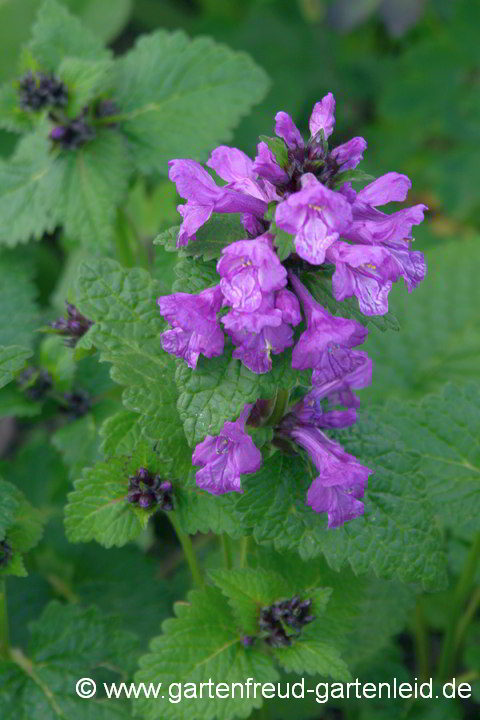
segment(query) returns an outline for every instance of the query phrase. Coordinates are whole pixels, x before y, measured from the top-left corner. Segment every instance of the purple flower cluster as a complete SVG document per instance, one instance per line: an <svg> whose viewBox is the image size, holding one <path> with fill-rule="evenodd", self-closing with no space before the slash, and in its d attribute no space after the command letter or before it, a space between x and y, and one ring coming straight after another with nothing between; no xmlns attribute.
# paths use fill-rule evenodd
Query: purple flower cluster
<svg viewBox="0 0 480 720"><path fill-rule="evenodd" d="M312 297L300 279L304 271L324 273L331 268L333 297L340 302L355 295L363 315L382 315L388 311L388 295L393 283L402 276L409 292L425 277L426 267L422 253L410 250L412 227L422 222L426 206L421 204L386 214L377 208L391 202L404 202L411 184L407 176L391 171L356 192L351 185L367 144L360 136L332 149L327 142L335 126L335 101L331 93L315 104L309 121L310 137L306 142L288 114L280 112L275 116L275 137L260 141L254 161L237 149L221 146L214 150L206 165L227 183L221 187L197 161L177 159L170 161L170 179L176 183L178 194L188 202L177 207L183 219L176 246L180 248L196 240L195 233L215 213L241 213L246 238L225 247L217 264L218 284L195 295L179 293L158 298L159 310L172 328L162 333L162 347L195 368L200 354L210 358L224 353L225 331L234 346L231 354L257 375L271 370L273 356L292 346L292 368L300 370L312 369L312 388L300 403L290 408L276 429L277 442L288 441L308 452L319 473L307 493L307 503L317 512L328 512L328 527L336 527L363 513L363 496L370 471L326 435L324 429L345 427L355 422L359 401L354 391L371 383L372 363L365 352L357 349L367 338L367 329L357 321L332 315ZM218 438L208 436L194 451L193 463L203 467L197 473L197 485L215 494L241 490L240 475L258 470L262 457L244 428L253 406L247 404L237 422L226 422ZM282 263L276 250L276 234L289 233L292 251ZM259 414L254 407L250 422L257 425ZM303 324L294 339L294 327Z"/></svg>

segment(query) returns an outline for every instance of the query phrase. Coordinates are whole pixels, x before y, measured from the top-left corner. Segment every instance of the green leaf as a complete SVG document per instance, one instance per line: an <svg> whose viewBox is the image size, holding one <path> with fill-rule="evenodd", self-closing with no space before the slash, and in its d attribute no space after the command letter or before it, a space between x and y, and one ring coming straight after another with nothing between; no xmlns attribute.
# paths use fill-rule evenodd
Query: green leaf
<svg viewBox="0 0 480 720"><path fill-rule="evenodd" d="M34 353L30 349L16 345L12 345L7 347L0 346L0 389L7 384L14 378L16 373L24 367L26 360Z"/></svg>
<svg viewBox="0 0 480 720"><path fill-rule="evenodd" d="M309 599L313 601L309 612L316 618L324 613L331 595L331 588L306 588L304 583L292 584L287 577L269 570L246 568L231 570L214 570L209 573L214 582L228 599L233 613L244 633L250 634L254 636L259 634L259 617L261 609L277 601L298 595L303 599ZM335 647L318 639L314 621L302 630L301 636L293 641L291 646L286 648L272 648L272 656L289 672L319 674L332 677L337 680L348 680L350 676L347 667Z"/></svg>
<svg viewBox="0 0 480 720"><path fill-rule="evenodd" d="M100 692L102 675L98 675L99 665L107 666L116 674L120 668L128 673L131 667L131 658L135 658L138 650L135 637L121 628L114 618L104 616L94 607L85 609L75 604L63 605L53 600L47 606L39 619L30 625L31 638L25 653L18 648L12 650L8 661L0 660L0 680L2 684L0 707L2 717L35 717L44 720L57 720L67 718L71 720L84 720L88 702L88 720L119 720L131 717L129 706L121 702L106 703ZM75 683L82 677L96 678L99 689L97 696L86 701L75 693Z"/></svg>
<svg viewBox="0 0 480 720"><path fill-rule="evenodd" d="M93 468L88 468L84 471L82 479L76 480L74 484L75 490L68 495L68 503L65 509L65 526L67 538L72 542L85 542L95 540L106 547L121 546L136 538L146 526L152 514L156 511L156 507L146 510L127 502L127 495L130 475L134 475L140 467L146 467L154 474L163 470L159 465L158 456L144 444L140 444L131 456L111 458L108 462L97 463Z"/></svg>
<svg viewBox="0 0 480 720"><path fill-rule="evenodd" d="M216 271L216 263L213 261L204 262L180 255L175 265L174 270L177 277L172 286L173 292L180 292L184 291L187 286L192 293L198 293L202 290L219 283L219 277Z"/></svg>
<svg viewBox="0 0 480 720"><path fill-rule="evenodd" d="M235 214L216 214L196 232L196 240L190 241L188 245L182 249L182 253L188 256L201 257L206 261L219 258L223 249L232 243L245 238L247 234L241 222L241 214L233 213Z"/></svg>
<svg viewBox="0 0 480 720"><path fill-rule="evenodd" d="M390 311L382 316L366 316L359 310L358 301L355 297L347 298L341 302L336 301L332 293L331 276L317 271L308 271L302 274L301 279L316 300L331 313L346 318L352 318L366 326L372 325L382 332L390 329L396 331L400 330L400 326L395 316Z"/></svg>
<svg viewBox="0 0 480 720"><path fill-rule="evenodd" d="M35 58L45 71L55 71L66 56L92 60L108 59L111 55L111 51L104 49L101 40L85 27L78 18L70 14L64 5L58 3L54 0L44 0L32 29L32 37L29 48Z"/></svg>
<svg viewBox="0 0 480 720"><path fill-rule="evenodd" d="M209 571L209 575L215 584L227 598L233 613L244 634L259 635L259 615L262 608L270 605L279 600L286 599L292 595L290 583L278 573L269 570L248 568L230 570L220 569ZM292 592L300 594L302 588L298 587ZM327 591L325 605L331 592Z"/></svg>
<svg viewBox="0 0 480 720"><path fill-rule="evenodd" d="M116 216L117 207L126 193L130 167L130 159L124 139L116 132L110 129L100 130L95 139L76 151L68 151L61 154L59 158L63 165L64 172L63 179L60 222L64 225L65 232L68 236L76 238L93 248L109 248L113 235L113 226Z"/></svg>
<svg viewBox="0 0 480 720"><path fill-rule="evenodd" d="M33 347L34 331L38 324L39 313L35 301L37 290L33 281L34 268L28 256L22 253L1 250L0 255L0 306L2 310L0 317L0 345L6 346L12 362L14 362L15 354L21 351L7 346L21 346L26 351ZM5 362L9 362L7 357Z"/></svg>
<svg viewBox="0 0 480 720"><path fill-rule="evenodd" d="M337 173L334 180L333 189L337 189L346 182L369 182L374 181L375 177L371 175L366 173L362 170L356 169L348 170L343 172Z"/></svg>
<svg viewBox="0 0 480 720"><path fill-rule="evenodd" d="M273 221L270 230L270 231L275 234L274 242L278 257L282 262L287 259L292 252L295 252L295 248L293 240L293 235L279 228Z"/></svg>
<svg viewBox="0 0 480 720"><path fill-rule="evenodd" d="M472 383L461 388L448 384L440 396L428 396L418 404L390 401L382 414L399 434L407 447L420 455L420 471L425 480L429 498L436 514L447 527L458 529L472 520L480 530L480 385Z"/></svg>
<svg viewBox="0 0 480 720"><path fill-rule="evenodd" d="M204 590L191 592L187 603L179 603L174 607L177 617L164 622L162 635L151 640L150 652L139 660L140 668L135 677L136 682L154 683L163 682L165 689L171 683L204 682L211 678L216 682L244 682L250 677L259 682L273 682L279 678L270 658L254 646L249 648L243 648L241 631L235 627L235 622L226 600L218 589L207 586ZM177 704L142 699L138 701L138 711L145 720L157 718L186 720L191 717L208 720L228 720L235 717L248 717L253 709L261 706L262 698L257 696L228 698L201 699L197 688L197 699L187 698L184 684L182 701Z"/></svg>
<svg viewBox="0 0 480 720"><path fill-rule="evenodd" d="M3 540L6 530L12 523L18 511L20 500L16 488L10 483L0 479L0 539Z"/></svg>
<svg viewBox="0 0 480 720"><path fill-rule="evenodd" d="M34 128L36 116L32 113L22 109L19 102L19 92L15 83L8 81L0 87L0 127L11 132L22 133L31 131Z"/></svg>
<svg viewBox="0 0 480 720"><path fill-rule="evenodd" d="M194 535L198 532L205 533L212 532L218 534L228 533L232 537L238 538L242 536L242 528L238 521L238 516L236 512L234 493L221 496L216 496L210 493L203 491L196 487L191 472L189 480L181 485L175 484L175 513L184 532Z"/></svg>
<svg viewBox="0 0 480 720"><path fill-rule="evenodd" d="M0 487L2 491L2 501L0 507L0 537L7 541L13 553L12 557L6 565L0 567L0 576L11 575L25 576L27 573L23 564L22 554L30 550L37 545L42 536L44 519L39 511L31 506L21 491L11 484L0 481Z"/></svg>
<svg viewBox="0 0 480 720"><path fill-rule="evenodd" d="M125 141L118 133L107 129L101 130L95 140L74 151L63 151L53 150L47 137L48 128L42 124L38 131L21 139L12 160L0 162L0 209L3 219L3 227L0 242L9 246L28 241L32 237L39 240L45 232L52 232L57 225L63 224L66 234L93 247L107 247L112 238L116 207L126 192L130 165Z"/></svg>
<svg viewBox="0 0 480 720"><path fill-rule="evenodd" d="M138 40L133 50L117 62L116 101L122 110L123 127L130 140L138 168L145 173L159 172L166 174L168 160L174 157L189 157L202 161L210 150L221 142L231 140L231 131L254 104L262 99L268 88L267 76L246 54L235 52L204 37L191 41L180 31L172 33L160 30Z"/></svg>
<svg viewBox="0 0 480 720"><path fill-rule="evenodd" d="M331 594L325 609L318 613L315 622L308 625L302 630L302 637L313 638L337 649L352 671L384 648L389 638L402 630L415 600L414 589L398 582L381 580L371 575L356 576L349 567L343 567L340 573L332 570L322 556L303 562L296 553L283 550L279 554L268 548L256 548L255 557L248 559L260 568L267 567L288 579L294 595L296 588L305 588L305 595L309 596L310 588L323 587L331 588ZM370 630L375 625L375 634Z"/></svg>
<svg viewBox="0 0 480 720"><path fill-rule="evenodd" d="M163 231L157 235L153 242L154 245L162 245L167 252L178 252L176 245L180 225L176 225Z"/></svg>
<svg viewBox="0 0 480 720"><path fill-rule="evenodd" d="M80 268L76 300L79 309L95 323L86 337L100 352L100 360L112 363L112 380L126 387L123 394L123 405L129 410L141 415L139 421L143 436L155 443L158 450L174 467L175 475L181 477L187 475L191 466L191 457L176 408L178 396L174 380L175 361L160 348L160 336L163 326L156 303L160 286L142 269L125 270L116 262L107 259L84 263Z"/></svg>
<svg viewBox="0 0 480 720"><path fill-rule="evenodd" d="M170 228L162 232L155 238L154 244L162 244L167 252L177 252L181 257L190 256L195 258L202 257L206 262L220 257L223 249L232 243L245 238L247 233L242 224L240 213L232 214L216 214L196 232L196 239L191 241L187 246L180 249L176 247L179 225Z"/></svg>
<svg viewBox="0 0 480 720"><path fill-rule="evenodd" d="M0 161L0 213L3 218L0 243L9 246L28 241L32 237L39 240L45 232L52 232L60 222L60 210L64 170L61 160L54 154L50 152L50 144L46 138L46 128L43 124L39 131L26 136L18 144L12 158L8 161Z"/></svg>
<svg viewBox="0 0 480 720"><path fill-rule="evenodd" d="M303 674L320 675L332 678L337 681L347 681L351 679L346 663L341 659L339 650L335 647L310 636L313 630L308 634L308 628L302 632L303 637L284 648L274 648L272 654L280 665L288 672Z"/></svg>
<svg viewBox="0 0 480 720"><path fill-rule="evenodd" d="M141 431L139 427L139 414L126 410L122 410L105 420L101 427L99 432L102 439L100 450L106 458L116 455L124 455L133 452Z"/></svg>
<svg viewBox="0 0 480 720"><path fill-rule="evenodd" d="M318 472L300 457L288 457L278 453L265 462L263 468L254 475L246 475L242 482L246 493L236 501L245 528L251 528L257 542L272 544L277 550L296 549L304 560L323 553L332 567L338 571L347 561L356 573L371 571L383 578L397 578L405 582L421 582L427 588L442 586L445 581L445 556L425 481L419 473L419 458L415 452L409 452L398 433L390 428L389 419L367 416L362 413L353 429L341 433L339 439L346 449L376 473L370 477L365 497L365 515L334 530L326 529L325 514L318 514L305 504L307 489ZM278 478L272 487L272 477Z"/></svg>
<svg viewBox="0 0 480 720"><path fill-rule="evenodd" d="M379 334L371 335L364 346L374 361L373 385L361 393L369 401L384 402L388 395L414 399L436 390L449 381L459 384L480 379L480 320L478 309L480 302L480 289L476 269L480 259L480 243L477 237L462 239L455 238L427 251L428 274L420 286L411 294L406 294L404 287L394 287L390 295L390 304L401 322L402 332L397 336L387 337ZM432 236L436 245L439 241Z"/></svg>
<svg viewBox="0 0 480 720"><path fill-rule="evenodd" d="M289 389L302 382L308 385L309 373L300 373L291 369L291 351L272 357L272 371L263 375L254 374L238 360L232 359L227 347L222 356L213 358L200 357L196 369L192 370L182 361L178 361L175 379L180 393L177 406L181 418L184 424L185 435L192 446L203 439L208 434L217 436L225 421L236 419L242 411L246 403L253 403L261 397L267 399L274 396L279 386L283 389Z"/></svg>
<svg viewBox="0 0 480 720"><path fill-rule="evenodd" d="M287 147L283 139L275 137L269 137L264 135L260 135L259 138L262 141L266 143L269 149L275 157L276 161L280 167L285 169L289 167L288 151Z"/></svg>
<svg viewBox="0 0 480 720"><path fill-rule="evenodd" d="M98 61L73 57L64 57L58 69L58 77L67 85L69 98L67 109L70 117L74 117L103 91L107 90L114 63L107 59Z"/></svg>

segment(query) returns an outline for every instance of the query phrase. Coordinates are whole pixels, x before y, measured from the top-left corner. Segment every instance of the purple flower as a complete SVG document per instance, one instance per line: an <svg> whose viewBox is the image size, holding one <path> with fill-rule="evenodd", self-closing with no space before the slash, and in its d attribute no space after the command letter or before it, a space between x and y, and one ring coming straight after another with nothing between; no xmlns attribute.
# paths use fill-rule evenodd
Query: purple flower
<svg viewBox="0 0 480 720"><path fill-rule="evenodd" d="M215 437L208 435L205 440L197 445L192 457L192 464L203 466L196 474L196 482L197 486L216 495L234 491L242 493L240 475L255 472L262 466L262 456L260 452L244 429L247 418L253 405L247 403L239 418L234 422L225 422L220 434Z"/></svg>
<svg viewBox="0 0 480 720"><path fill-rule="evenodd" d="M283 288L286 284L287 273L273 249L272 235L265 234L253 240L241 240L233 243L222 251L222 256L217 265L217 270L221 278L220 286L226 300L234 309L251 312L256 310L260 307L265 294Z"/></svg>
<svg viewBox="0 0 480 720"><path fill-rule="evenodd" d="M360 403L352 389L361 389L371 384L372 376L372 360L365 351L352 350L351 348L330 342L323 353L321 354L312 374L312 383L316 392L322 392L324 396L328 396L331 404L341 404L347 407L358 407Z"/></svg>
<svg viewBox="0 0 480 720"><path fill-rule="evenodd" d="M368 478L373 471L359 463L357 459L345 452L340 445L327 437L319 429L307 426L296 426L289 431L289 436L308 452L319 473L310 486L307 495L307 503L315 512L328 512L328 528L338 527L364 513L364 506L360 499L364 494Z"/></svg>
<svg viewBox="0 0 480 720"><path fill-rule="evenodd" d="M302 159L302 156L304 148L304 142L303 137L291 118L287 113L280 111L275 115L275 134L279 137L283 139L293 156Z"/></svg>
<svg viewBox="0 0 480 720"><path fill-rule="evenodd" d="M220 310L223 300L223 296L219 285L202 291L199 295L192 295L185 293L178 293L159 297L157 301L161 314L173 328L162 333L161 340L163 349L167 352L183 359L191 368L195 369L200 353L209 358L223 354L224 336L215 314Z"/></svg>
<svg viewBox="0 0 480 720"><path fill-rule="evenodd" d="M347 233L344 233L347 238L355 241L373 244L382 244L397 243L402 240L410 239L412 226L423 222L426 205L420 204L399 211L389 215L367 206L354 205L352 209L353 215L353 222Z"/></svg>
<svg viewBox="0 0 480 720"><path fill-rule="evenodd" d="M303 332L293 351L292 360L292 367L298 369L315 368L320 362L323 354L331 343L350 348L362 344L366 338L368 331L364 326L355 321L333 316L317 303L295 275L292 272L289 276L298 298L301 300L307 321L307 330Z"/></svg>
<svg viewBox="0 0 480 720"><path fill-rule="evenodd" d="M245 331L259 333L265 326L278 327L282 322L283 314L281 309L275 307L275 294L272 292L263 296L260 306L254 311L240 311L235 309L231 310L228 314L221 318L221 321L224 325L226 329L238 332Z"/></svg>
<svg viewBox="0 0 480 720"><path fill-rule="evenodd" d="M212 152L210 157L206 164L211 168L224 180L228 183L227 187L231 189L239 191L265 201L267 203L278 198L276 191L273 185L259 177L255 171L254 166L254 162L244 153L239 149L226 146L219 146Z"/></svg>
<svg viewBox="0 0 480 720"><path fill-rule="evenodd" d="M340 428L350 426L356 422L356 412L355 408L349 408L346 410L331 410L324 407L325 400L328 402L329 391L329 387L313 387L311 391L303 397L301 401L295 405L292 411L290 422L296 424L309 425L315 427Z"/></svg>
<svg viewBox="0 0 480 720"><path fill-rule="evenodd" d="M411 182L407 176L394 172L389 172L375 180L366 186L356 194L357 201L364 203L373 207L386 204L393 201L401 202L405 200L411 187Z"/></svg>
<svg viewBox="0 0 480 720"><path fill-rule="evenodd" d="M276 224L286 231L295 235L295 248L300 257L312 264L318 265L324 262L326 249L338 239L340 233L347 229L352 219L352 213L350 204L343 195L327 188L315 178L314 174L308 173L303 175L301 181L302 189L298 192L292 194L284 201L279 204L276 211L275 220Z"/></svg>
<svg viewBox="0 0 480 720"><path fill-rule="evenodd" d="M282 318L284 322L289 323L294 326L300 323L302 319L299 302L296 296L291 292L285 289L282 289L276 293L275 302L275 308L280 309L282 313Z"/></svg>
<svg viewBox="0 0 480 720"><path fill-rule="evenodd" d="M195 232L208 220L213 212L226 213L234 213L239 212L251 214L262 219L267 207L267 203L260 199L226 187L219 187L201 165L195 161L191 160L176 159L169 161L169 177L176 185L178 193L189 202L184 205L179 205L177 209L184 219L179 233L177 247L187 245L189 240L195 236Z"/></svg>
<svg viewBox="0 0 480 720"><path fill-rule="evenodd" d="M256 172L268 181L275 185L282 185L288 183L289 177L287 173L277 163L274 155L266 143L262 141L257 146L257 155L255 159L253 167Z"/></svg>
<svg viewBox="0 0 480 720"><path fill-rule="evenodd" d="M333 294L338 301L342 301L346 298L355 295L358 299L361 312L367 316L376 315L382 315L388 312L388 295L393 283L397 280L402 271L401 267L394 259L388 249L380 246L352 245L338 240L327 251L327 260L334 263L336 268L332 279Z"/></svg>
<svg viewBox="0 0 480 720"><path fill-rule="evenodd" d="M359 163L363 160L363 153L367 147L367 143L363 137L354 137L349 141L333 149L330 154L330 158L333 159L341 171L345 171L356 168Z"/></svg>
<svg viewBox="0 0 480 720"><path fill-rule="evenodd" d="M240 329L228 328L228 332L236 346L232 356L241 360L244 365L256 374L262 374L271 370L272 366L271 355L281 353L288 347L293 345L293 331L288 324L282 322L277 326L265 326L258 332L251 332L246 329Z"/></svg>
<svg viewBox="0 0 480 720"><path fill-rule="evenodd" d="M335 123L335 100L332 93L328 93L323 99L315 104L309 121L309 127L312 138L322 129L326 140L332 134Z"/></svg>

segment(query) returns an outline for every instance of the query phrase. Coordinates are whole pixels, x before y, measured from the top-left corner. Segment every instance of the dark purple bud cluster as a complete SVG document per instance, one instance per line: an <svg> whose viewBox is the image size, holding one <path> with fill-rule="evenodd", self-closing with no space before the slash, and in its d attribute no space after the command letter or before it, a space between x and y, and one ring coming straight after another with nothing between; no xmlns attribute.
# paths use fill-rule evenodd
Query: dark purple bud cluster
<svg viewBox="0 0 480 720"><path fill-rule="evenodd" d="M7 566L10 561L13 554L13 551L10 545L6 539L0 541L0 568Z"/></svg>
<svg viewBox="0 0 480 720"><path fill-rule="evenodd" d="M57 331L58 334L65 337L65 344L70 347L74 347L78 341L87 331L91 327L93 323L78 311L78 309L72 304L66 301L67 317L62 318L50 323L50 327Z"/></svg>
<svg viewBox="0 0 480 720"><path fill-rule="evenodd" d="M295 596L289 600L279 601L270 606L262 608L260 615L259 623L260 629L267 635L263 638L267 644L273 647L283 647L291 645L293 639L299 635L303 627L314 620L315 616L309 613L312 602L309 598L302 601L299 596Z"/></svg>
<svg viewBox="0 0 480 720"><path fill-rule="evenodd" d="M91 407L91 403L89 395L85 392L81 390L77 390L70 393L64 393L63 397L64 403L61 407L62 412L66 413L71 419L79 418L88 413Z"/></svg>
<svg viewBox="0 0 480 720"><path fill-rule="evenodd" d="M68 102L68 92L66 87L62 81L55 77L53 73L45 73L41 72L33 73L29 70L20 80L19 84L20 104L24 110L37 111L47 107L65 107Z"/></svg>
<svg viewBox="0 0 480 720"><path fill-rule="evenodd" d="M90 124L88 116L88 108L84 108L81 113L74 118L54 127L50 133L50 139L64 149L69 150L74 150L82 146L96 137L96 132L94 127Z"/></svg>
<svg viewBox="0 0 480 720"><path fill-rule="evenodd" d="M135 474L129 477L129 485L127 498L130 503L135 504L144 509L149 509L154 506L159 506L160 509L167 511L173 510L173 487L170 481L164 480L158 475L153 475L144 467L140 467Z"/></svg>
<svg viewBox="0 0 480 720"><path fill-rule="evenodd" d="M33 367L29 367L22 372L18 378L18 382L21 388L29 399L33 401L38 401L43 400L48 392L52 389L53 385L52 377L46 370Z"/></svg>

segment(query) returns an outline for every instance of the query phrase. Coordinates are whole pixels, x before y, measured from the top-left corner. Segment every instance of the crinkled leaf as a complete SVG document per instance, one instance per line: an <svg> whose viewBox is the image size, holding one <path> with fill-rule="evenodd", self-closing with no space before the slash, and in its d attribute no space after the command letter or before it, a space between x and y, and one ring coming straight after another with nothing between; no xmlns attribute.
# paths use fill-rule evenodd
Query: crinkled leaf
<svg viewBox="0 0 480 720"><path fill-rule="evenodd" d="M427 252L428 274L420 286L411 294L406 294L404 287L393 287L390 303L401 323L402 332L394 336L384 336L377 333L368 338L365 347L375 362L372 386L362 392L364 398L382 403L389 394L404 398L418 398L450 381L460 384L480 378L480 318L478 310L480 303L480 284L478 280L477 266L480 261L480 243L477 237L465 239L455 238L435 248L439 240L431 236L435 244Z"/></svg>
<svg viewBox="0 0 480 720"><path fill-rule="evenodd" d="M159 172L166 175L168 159L179 157L188 157L200 160L216 145L231 138L231 131L254 104L260 101L268 88L268 81L264 72L246 54L235 52L204 37L189 40L181 31L169 33L163 29L140 38L133 49L117 63L116 100L122 111L123 127L131 142L137 167L144 173Z"/></svg>
<svg viewBox="0 0 480 720"><path fill-rule="evenodd" d="M54 0L44 0L32 29L32 38L29 44L29 49L42 68L48 71L56 70L66 56L82 58L89 60L105 59L111 57L111 51L103 48L102 41L92 32L82 25L81 21L67 10L63 4L59 4Z"/></svg>
<svg viewBox="0 0 480 720"><path fill-rule="evenodd" d="M235 419L239 416L246 403L254 403L257 399L273 397L278 387L289 389L302 382L308 384L308 373L300 373L291 368L291 352L287 351L272 357L272 370L264 375L254 374L238 360L232 358L227 347L222 356L214 358L200 358L195 370L190 369L182 360L178 362L176 380L180 394L177 405L181 419L183 420L186 437L192 446L203 439L208 434L217 436L225 421Z"/></svg>
<svg viewBox="0 0 480 720"><path fill-rule="evenodd" d="M383 413L386 422L396 429L407 447L420 455L420 471L425 479L428 495L435 512L446 525L455 529L473 520L480 530L480 385L471 383L461 388L449 384L440 396L428 396L419 404L390 401Z"/></svg>
<svg viewBox="0 0 480 720"><path fill-rule="evenodd" d="M47 136L48 128L43 123L38 131L26 136L19 143L12 160L0 162L0 210L3 220L3 226L0 238L2 243L10 246L27 241L31 238L40 239L44 232L53 232L56 226L63 224L66 234L91 246L107 247L112 237L116 208L126 191L130 166L125 140L117 133L109 129L100 130L96 138L75 151L61 151L52 148Z"/></svg>
<svg viewBox="0 0 480 720"><path fill-rule="evenodd" d="M396 432L390 429L388 422L361 414L354 429L341 433L339 438L347 450L376 472L370 477L365 497L365 515L334 530L326 529L326 515L316 513L305 504L308 487L317 473L301 456L289 457L277 453L267 461L258 473L244 476L245 494L236 502L245 527L251 527L257 542L273 544L278 549L295 548L304 559L323 553L333 568L338 569L347 561L356 573L374 571L379 577L398 578L404 582L422 582L425 587L437 587L445 582L445 558L425 480L418 474L420 457L414 452L410 452ZM272 477L278 478L272 487Z"/></svg>
<svg viewBox="0 0 480 720"><path fill-rule="evenodd" d="M259 617L261 609L279 600L283 600L296 595L312 601L309 613L315 616L315 620L302 630L301 635L293 640L291 646L286 648L272 648L272 654L280 665L290 672L320 674L339 680L349 679L349 673L346 665L340 657L339 651L324 641L318 639L315 626L316 618L325 612L331 593L331 588L306 588L304 583L292 584L287 577L270 570L247 568L231 570L214 570L209 573L214 582L228 599L233 613L244 633L256 636L259 632Z"/></svg>
<svg viewBox="0 0 480 720"><path fill-rule="evenodd" d="M7 346L20 346L26 349L33 347L34 331L38 325L39 312L35 302L37 291L34 282L34 267L26 254L13 251L1 250L0 255L0 345Z"/></svg>
<svg viewBox="0 0 480 720"><path fill-rule="evenodd" d="M69 116L74 117L98 95L108 89L108 83L113 67L113 62L108 59L100 60L84 59L70 56L69 52L67 56L63 58L58 70L58 76L67 86L69 99L67 108Z"/></svg>
<svg viewBox="0 0 480 720"><path fill-rule="evenodd" d="M0 576L9 575L25 576L27 574L22 559L22 554L27 552L37 545L42 536L44 520L41 513L28 502L22 492L9 483L1 482L2 495L5 490L5 496L2 500L2 504L0 508L0 537L6 540L12 551L12 556L8 563L0 568Z"/></svg>
<svg viewBox="0 0 480 720"><path fill-rule="evenodd" d="M295 248L292 235L280 228L272 221L271 232L275 234L274 244L275 244L277 255L282 262L288 258L291 253L295 251Z"/></svg>
<svg viewBox="0 0 480 720"><path fill-rule="evenodd" d="M101 451L106 458L116 455L123 455L132 452L140 437L139 416L137 413L126 410L122 410L115 414L105 420L100 429L100 435L102 439L100 447Z"/></svg>
<svg viewBox="0 0 480 720"><path fill-rule="evenodd" d="M136 682L154 683L163 682L165 688L172 682L205 682L211 678L225 683L245 682L249 676L260 682L275 682L279 677L270 658L254 646L249 648L243 648L241 636L226 600L218 589L208 585L205 589L190 593L188 602L175 605L177 617L164 622L162 635L152 640L149 653L140 659L140 669L136 676ZM152 720L156 718L176 719L198 718L204 720L228 720L235 717L248 717L254 708L261 707L262 697L252 698L253 692L250 697L221 699L184 699L178 704L140 699L135 708L144 720Z"/></svg>
<svg viewBox="0 0 480 720"><path fill-rule="evenodd" d="M112 363L112 377L114 381L126 387L123 394L123 403L127 409L141 415L139 422L143 433L174 466L176 476L188 475L191 465L191 454L186 443L181 423L176 410L177 392L174 380L174 359L162 350L160 344L160 335L163 328L156 301L158 294L158 283L141 269L124 270L116 261L100 260L82 264L79 275L76 299L79 309L95 322L85 337L100 350L100 360Z"/></svg>
<svg viewBox="0 0 480 720"><path fill-rule="evenodd" d="M30 349L16 345L6 346L0 346L0 388L1 388L10 382L14 377L16 373L24 367L26 360L34 353Z"/></svg>
<svg viewBox="0 0 480 720"><path fill-rule="evenodd" d="M118 701L106 703L102 697L100 681L97 697L86 700L75 694L75 682L82 677L98 678L97 674L99 665L106 665L118 673L117 667L128 673L131 667L131 658L135 657L138 649L135 636L119 627L118 620L101 614L95 607L86 609L76 604L63 605L53 600L45 609L40 618L30 625L31 636L28 648L24 652L17 648L11 651L10 661L0 661L0 680L2 684L2 694L0 700L0 710L3 718L26 717L56 720L67 718L73 720L123 720L132 716L128 704Z"/></svg>
<svg viewBox="0 0 480 720"><path fill-rule="evenodd" d="M14 486L10 483L0 479L0 539L3 539L6 530L12 523L15 517L19 507L19 499L18 492Z"/></svg>
<svg viewBox="0 0 480 720"><path fill-rule="evenodd" d="M35 125L36 115L25 110L20 106L19 98L20 99L18 87L15 82L9 81L0 86L0 127L11 132L22 133L31 131Z"/></svg>
<svg viewBox="0 0 480 720"><path fill-rule="evenodd" d="M75 490L69 494L65 514L65 525L67 537L71 542L85 542L95 540L106 547L120 546L136 538L146 526L151 515L158 508L143 509L128 502L127 497L129 481L129 476L135 474L139 467L147 467L152 473L161 472L156 454L144 444L138 447L132 456L110 458L108 462L97 463L93 468L88 468L83 472L83 477L74 483Z"/></svg>
<svg viewBox="0 0 480 720"><path fill-rule="evenodd" d="M180 255L175 265L174 270L177 277L173 284L172 289L175 292L184 292L187 287L190 293L198 293L204 289L219 284L220 278L216 271L216 263L213 261L203 262L196 259L190 258Z"/></svg>

